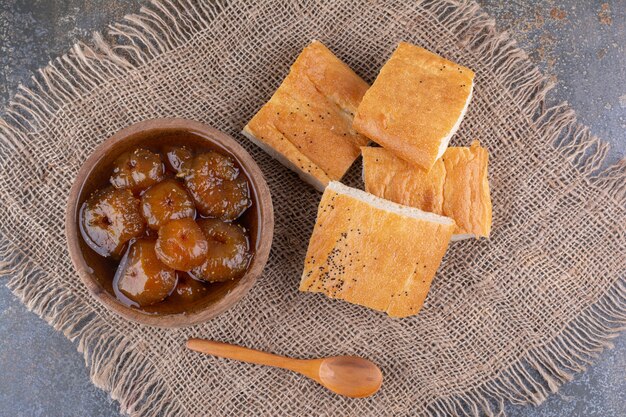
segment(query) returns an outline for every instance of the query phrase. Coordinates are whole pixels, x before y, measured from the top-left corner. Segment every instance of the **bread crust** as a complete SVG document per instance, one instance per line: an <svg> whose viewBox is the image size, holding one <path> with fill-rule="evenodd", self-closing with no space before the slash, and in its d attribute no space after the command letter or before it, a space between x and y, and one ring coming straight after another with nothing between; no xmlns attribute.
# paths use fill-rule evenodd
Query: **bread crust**
<svg viewBox="0 0 626 417"><path fill-rule="evenodd" d="M474 73L469 69L445 59L420 47L402 42L382 68L372 87L366 93L357 110L353 124L355 130L396 154L407 161L429 171L442 154L447 142L458 126L471 97L473 86Z"/></svg>
<svg viewBox="0 0 626 417"><path fill-rule="evenodd" d="M385 199L449 217L455 220L457 226L455 230L453 240L471 237L489 237L492 219L492 208L488 178L488 151L475 140L470 147L449 147L441 159L436 162L430 171L420 169L401 159L388 150L380 147L362 147L363 175L366 191Z"/></svg>
<svg viewBox="0 0 626 417"><path fill-rule="evenodd" d="M443 223L404 215L381 208L379 204L396 204L375 198L383 203L371 204L344 193L337 192L332 184L326 188L319 206L317 220L309 244L300 286L301 291L320 292L330 297L382 311L393 317L404 317L417 314L423 305L431 283L443 257L455 227L451 219L443 218Z"/></svg>
<svg viewBox="0 0 626 417"><path fill-rule="evenodd" d="M329 181L341 179L360 153L359 147L367 144L368 140L352 128L353 115L368 86L364 81L320 42L314 41L305 48L293 64L288 75L271 98L257 113L244 128L244 134L265 149L285 165L296 172L306 181L321 191Z"/></svg>

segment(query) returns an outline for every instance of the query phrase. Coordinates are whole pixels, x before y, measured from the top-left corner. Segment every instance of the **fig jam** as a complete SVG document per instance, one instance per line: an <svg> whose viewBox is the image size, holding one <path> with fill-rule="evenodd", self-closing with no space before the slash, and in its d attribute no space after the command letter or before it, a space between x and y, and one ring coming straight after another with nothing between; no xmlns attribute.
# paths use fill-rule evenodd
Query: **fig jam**
<svg viewBox="0 0 626 417"><path fill-rule="evenodd" d="M79 217L83 256L105 289L126 305L150 314L176 314L200 309L230 290L245 273L254 255L256 236L250 235L256 228L256 207L254 191L246 173L235 157L224 149L188 132L167 133L137 141L97 168L90 181L83 186ZM221 237L213 230L237 231L237 238ZM208 229L206 221L214 226Z"/></svg>

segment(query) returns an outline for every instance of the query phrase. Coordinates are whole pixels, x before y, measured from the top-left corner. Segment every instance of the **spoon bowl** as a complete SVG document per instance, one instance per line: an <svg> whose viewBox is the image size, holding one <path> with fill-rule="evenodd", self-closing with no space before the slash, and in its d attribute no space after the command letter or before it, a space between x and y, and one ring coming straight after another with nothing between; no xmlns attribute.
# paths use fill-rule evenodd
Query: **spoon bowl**
<svg viewBox="0 0 626 417"><path fill-rule="evenodd" d="M338 394L350 397L357 398L367 397L372 395L379 390L382 384L383 378L381 370L373 362L359 357L351 356L337 356L323 359L319 367L319 383L330 390Z"/></svg>

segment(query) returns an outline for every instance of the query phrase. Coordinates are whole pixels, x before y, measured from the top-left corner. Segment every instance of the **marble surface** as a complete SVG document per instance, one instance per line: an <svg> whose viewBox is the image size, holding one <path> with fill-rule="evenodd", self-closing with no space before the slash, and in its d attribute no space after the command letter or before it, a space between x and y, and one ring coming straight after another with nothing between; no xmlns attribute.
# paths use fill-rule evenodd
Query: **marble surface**
<svg viewBox="0 0 626 417"><path fill-rule="evenodd" d="M568 0L510 1L481 0L481 4L495 17L499 28L510 31L538 65L558 83L549 98L551 102L568 101L577 111L580 121L590 126L592 132L612 143L611 161L624 157L626 146L626 0L601 2ZM0 286L0 416L24 417L89 416L115 417L120 415L118 404L90 383L88 371L75 345L27 310L4 286ZM14 93L18 84L27 82L31 72L62 53L76 41L89 39L91 31L102 29L125 14L138 11L148 1L106 0L0 0L0 108L4 107ZM584 417L611 417L626 416L626 334L615 339L615 348L604 352L594 365L567 384L540 406L507 406L507 415L514 417L554 417L561 416Z"/></svg>

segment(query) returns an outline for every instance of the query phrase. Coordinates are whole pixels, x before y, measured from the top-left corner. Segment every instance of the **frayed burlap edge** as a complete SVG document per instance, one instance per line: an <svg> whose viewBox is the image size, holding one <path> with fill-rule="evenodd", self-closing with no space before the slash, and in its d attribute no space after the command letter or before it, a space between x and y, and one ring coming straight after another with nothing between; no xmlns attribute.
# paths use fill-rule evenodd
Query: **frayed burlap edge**
<svg viewBox="0 0 626 417"><path fill-rule="evenodd" d="M209 5L163 0L141 9L139 14L126 16L123 22L110 26L107 39L96 33L92 45L77 43L68 54L58 58L32 78L31 87L20 86L0 125L0 139L7 148L27 154L30 135L45 127L65 105L150 62L154 58L190 42L200 33L209 27L226 5L223 1ZM534 127L536 135L551 143L564 159L577 169L588 185L602 191L608 199L612 199L621 207L626 206L626 160L604 168L608 144L591 135L587 128L577 123L573 110L563 103L546 109L545 96L553 86L509 36L496 30L494 21L473 2L437 1L423 1L422 7L459 39L459 47L479 56L505 90L509 92L511 101ZM44 273L5 235L0 241L0 275L11 277L7 285L29 308L70 339L78 341L78 350L83 353L94 384L110 393L112 398L119 401L122 412L134 416L175 416L188 413L161 378L157 367L122 335L111 339L104 325L93 319L94 313L87 308L77 308L71 292L57 288L34 288L28 284L33 277ZM469 390L438 399L427 405L424 414L429 416L502 415L506 401L517 404L539 404L576 373L585 369L626 325L626 277L619 277L601 298L590 304L552 340L528 350L514 363L491 380ZM134 362L135 369L132 375L112 364Z"/></svg>

